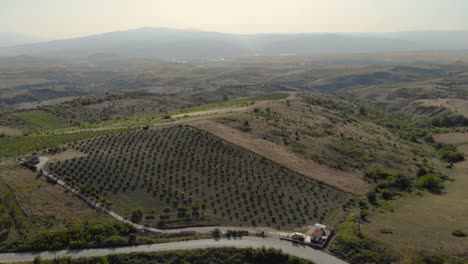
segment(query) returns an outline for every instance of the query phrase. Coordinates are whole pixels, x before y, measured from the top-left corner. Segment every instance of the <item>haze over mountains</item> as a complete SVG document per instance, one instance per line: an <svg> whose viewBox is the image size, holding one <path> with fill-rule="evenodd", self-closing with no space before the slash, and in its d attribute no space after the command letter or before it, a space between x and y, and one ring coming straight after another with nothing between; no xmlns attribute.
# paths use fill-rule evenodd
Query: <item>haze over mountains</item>
<svg viewBox="0 0 468 264"><path fill-rule="evenodd" d="M0 47L6 47L18 45L27 44L41 41L42 39L37 37L26 35L16 33L6 32L0 32Z"/></svg>
<svg viewBox="0 0 468 264"><path fill-rule="evenodd" d="M22 55L67 58L76 58L92 56L96 54L113 54L121 56L163 59L184 58L204 58L250 56L257 54L268 55L294 54L300 55L389 52L407 51L448 50L468 50L468 31L429 31L386 33L339 33L269 34L244 35L192 30L183 30L160 28L142 28L133 30L113 32L78 38L22 45L31 41L11 37L10 41L0 33L0 47L8 45L13 47L0 48L0 56L18 56Z"/></svg>

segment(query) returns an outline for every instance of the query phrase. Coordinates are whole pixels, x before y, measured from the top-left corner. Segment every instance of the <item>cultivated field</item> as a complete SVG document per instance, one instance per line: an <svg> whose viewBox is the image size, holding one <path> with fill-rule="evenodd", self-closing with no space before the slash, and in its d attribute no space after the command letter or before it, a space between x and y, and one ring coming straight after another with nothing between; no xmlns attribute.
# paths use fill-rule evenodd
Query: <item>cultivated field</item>
<svg viewBox="0 0 468 264"><path fill-rule="evenodd" d="M141 130L113 135L104 136L71 144L70 147L87 154L89 156L51 163L48 168L51 172L76 185L84 192L101 198L106 197L113 202L111 208L121 213L125 213L135 221L155 226L164 227L211 224L229 224L249 226L267 226L292 229L318 222L334 225L345 213L343 208L351 196L344 192L303 176L267 159L224 141L217 137L195 128L186 125L154 130ZM134 208L142 208L144 217L135 217Z"/></svg>
<svg viewBox="0 0 468 264"><path fill-rule="evenodd" d="M69 126L66 122L60 118L50 114L44 111L36 110L31 111L21 112L12 115L24 121L25 122L38 127L45 129L52 129L63 128Z"/></svg>
<svg viewBox="0 0 468 264"><path fill-rule="evenodd" d="M286 167L291 170L340 189L350 192L357 193L364 193L367 189L367 184L356 175L333 169L316 163L310 160L307 160L291 152L280 146L265 140L252 137L248 134L224 125L208 120L201 120L199 121L191 122L190 125L209 132L230 142L274 161L279 164Z"/></svg>

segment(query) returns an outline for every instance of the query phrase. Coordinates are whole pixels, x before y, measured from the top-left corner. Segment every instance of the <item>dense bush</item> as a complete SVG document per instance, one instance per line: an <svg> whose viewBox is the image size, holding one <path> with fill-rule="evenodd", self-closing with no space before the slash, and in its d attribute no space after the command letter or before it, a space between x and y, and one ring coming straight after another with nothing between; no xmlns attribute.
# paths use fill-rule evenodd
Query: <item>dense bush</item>
<svg viewBox="0 0 468 264"><path fill-rule="evenodd" d="M137 209L136 209L132 212L131 221L135 223L136 223L140 222L143 217L143 210L139 208Z"/></svg>
<svg viewBox="0 0 468 264"><path fill-rule="evenodd" d="M436 148L442 160L443 160L450 163L454 163L462 161L465 159L463 153L459 152L456 147L452 145L446 144L437 143L434 147Z"/></svg>
<svg viewBox="0 0 468 264"><path fill-rule="evenodd" d="M287 255L278 250L272 249L245 249L223 248L209 249L182 251L155 253L138 253L114 255L103 257L72 259L64 258L46 262L56 264L90 264L103 263L122 264L167 264L171 263L202 264L313 264L313 262L304 260L299 258Z"/></svg>
<svg viewBox="0 0 468 264"><path fill-rule="evenodd" d="M382 181L378 184L377 188L382 189L392 189L402 191L406 191L410 190L412 186L412 182L411 178L405 175L401 174L390 174L386 179Z"/></svg>
<svg viewBox="0 0 468 264"><path fill-rule="evenodd" d="M449 115L447 114L440 117L434 118L431 123L435 126L440 127L459 127L468 126L468 119L462 115L458 114Z"/></svg>
<svg viewBox="0 0 468 264"><path fill-rule="evenodd" d="M376 188L368 193L367 198L370 203L374 205L378 205L378 193L382 199L389 200L397 196L403 192L410 192L413 190L413 186L420 188L426 189L433 192L439 192L444 189L444 184L445 176L437 174L431 170L428 170L422 167L418 169L415 179L402 174L397 174L383 167L376 166L366 171L364 175L367 180L376 184Z"/></svg>
<svg viewBox="0 0 468 264"><path fill-rule="evenodd" d="M445 264L446 262L446 258L443 256L437 253L421 253L414 258L413 263L416 264Z"/></svg>
<svg viewBox="0 0 468 264"><path fill-rule="evenodd" d="M435 174L428 174L423 176L419 177L415 180L415 185L418 187L427 189L431 191L439 191L443 189L444 187L442 179L437 175Z"/></svg>
<svg viewBox="0 0 468 264"><path fill-rule="evenodd" d="M395 174L391 171L387 169L380 166L375 166L365 171L364 174L365 178L369 181L376 183L383 180L387 179L389 177L394 175Z"/></svg>
<svg viewBox="0 0 468 264"><path fill-rule="evenodd" d="M374 205L378 205L378 193L382 199L387 200L393 199L396 195L397 196L403 192L407 192L411 191L413 186L413 182L412 178L402 174L397 174L385 168L378 166L365 170L365 176L366 180L370 182L377 183L376 188L368 193L367 198L370 203Z"/></svg>
<svg viewBox="0 0 468 264"><path fill-rule="evenodd" d="M10 241L1 245L0 247L0 251L22 251L45 250L72 248L97 247L118 246L129 245L129 237L136 232L136 229L132 226L128 224L122 224L118 223L112 224L107 223L103 224L95 223L86 223L83 225L75 225L68 228L53 229L39 232L38 234L31 238L27 238L22 240Z"/></svg>

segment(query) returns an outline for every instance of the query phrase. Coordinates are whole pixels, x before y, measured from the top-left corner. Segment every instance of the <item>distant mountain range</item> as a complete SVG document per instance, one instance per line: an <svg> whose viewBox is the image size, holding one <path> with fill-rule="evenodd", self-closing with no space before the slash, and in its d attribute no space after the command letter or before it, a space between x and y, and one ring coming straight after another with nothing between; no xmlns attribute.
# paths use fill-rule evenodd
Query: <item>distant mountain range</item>
<svg viewBox="0 0 468 264"><path fill-rule="evenodd" d="M0 47L6 47L19 45L33 43L38 42L42 40L41 38L25 35L21 34L6 32L0 32Z"/></svg>
<svg viewBox="0 0 468 264"><path fill-rule="evenodd" d="M410 51L437 50L468 50L468 31L429 31L386 33L342 33L266 34L246 35L190 30L181 30L161 28L143 28L127 31L119 31L78 38L22 45L20 41L10 41L16 46L5 48L0 48L0 56L41 56L65 58L76 58L93 56L97 54L114 54L119 56L166 59L251 56L256 54L269 55L293 54L300 55L308 55L346 53L364 53ZM0 33L0 47L9 42L1 42L2 38Z"/></svg>

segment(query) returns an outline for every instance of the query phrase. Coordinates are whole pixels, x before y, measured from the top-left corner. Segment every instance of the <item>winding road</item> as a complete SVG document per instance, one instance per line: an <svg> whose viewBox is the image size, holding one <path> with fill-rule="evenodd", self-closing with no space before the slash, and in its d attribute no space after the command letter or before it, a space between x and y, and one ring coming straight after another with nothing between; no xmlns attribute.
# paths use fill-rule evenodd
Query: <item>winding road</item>
<svg viewBox="0 0 468 264"><path fill-rule="evenodd" d="M114 254L122 254L136 252L155 252L181 250L188 250L227 247L244 248L259 248L263 247L279 249L288 254L312 261L318 264L345 264L345 262L335 257L318 250L315 250L307 246L299 245L273 238L245 237L236 239L222 239L218 240L212 239L195 240L136 246L127 247L107 248L76 250L66 250L39 252L13 253L0 254L0 263L8 263L32 261L35 257L39 256L44 260L49 260L58 257L68 256L73 258L86 257L93 257L104 256Z"/></svg>

